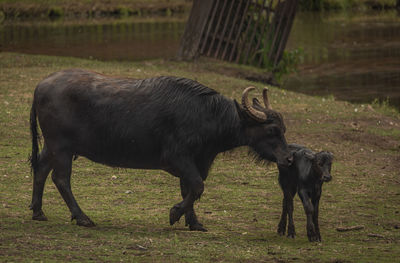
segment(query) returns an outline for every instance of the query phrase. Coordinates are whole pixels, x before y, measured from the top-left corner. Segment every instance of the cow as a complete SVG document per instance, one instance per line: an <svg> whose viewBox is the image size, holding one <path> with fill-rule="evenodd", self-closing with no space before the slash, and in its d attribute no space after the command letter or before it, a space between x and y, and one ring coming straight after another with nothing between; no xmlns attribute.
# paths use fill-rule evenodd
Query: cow
<svg viewBox="0 0 400 263"><path fill-rule="evenodd" d="M279 175L279 183L283 192L284 196L282 204L282 212L280 221L278 227L278 234L285 235L286 225L288 215L288 237L295 238L295 229L293 219L293 199L297 192L303 205L307 220L307 224L306 228L308 238L310 242L320 242L321 238L318 219L319 213L319 203L322 191L322 186L323 182L328 182L332 180L331 171L331 167L333 159L332 153L325 151L316 153L303 146L295 144L289 144L288 147L293 154L293 161L290 166L278 165Z"/></svg>
<svg viewBox="0 0 400 263"><path fill-rule="evenodd" d="M179 178L182 200L170 209L169 219L171 226L185 214L185 222L190 230L207 231L198 220L193 207L194 202L199 199L204 189L204 181L217 154L246 144L258 158L288 166L292 158L288 149L284 134L286 129L281 114L269 108L269 104L266 89L263 93L266 108L256 107L249 102L248 94L255 87L249 87L244 90L241 104L234 100L226 98L214 90L190 79L164 76L145 79L118 78L80 69L68 69L51 74L37 85L34 94L30 116L30 127L32 138L31 168L33 172L33 186L32 201L30 207L33 212L32 220L48 220L42 210L42 201L44 185L48 174L52 171L52 179L71 212L71 220L76 220L77 225L90 227L96 224L81 210L72 193L70 183L72 160L77 156L83 156L95 162L114 167L163 170ZM39 124L44 142L39 155Z"/></svg>

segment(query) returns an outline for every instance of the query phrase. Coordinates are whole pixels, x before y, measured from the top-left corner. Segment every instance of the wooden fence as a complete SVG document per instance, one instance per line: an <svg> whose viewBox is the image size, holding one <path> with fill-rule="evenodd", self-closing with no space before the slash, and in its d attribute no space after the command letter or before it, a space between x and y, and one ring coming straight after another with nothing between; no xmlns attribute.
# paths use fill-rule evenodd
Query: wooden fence
<svg viewBox="0 0 400 263"><path fill-rule="evenodd" d="M282 57L283 53L293 22L299 0L194 0L192 10L183 35L178 55L182 59L192 59L201 55L236 63L244 64L248 64L260 67L275 67L279 62Z"/></svg>

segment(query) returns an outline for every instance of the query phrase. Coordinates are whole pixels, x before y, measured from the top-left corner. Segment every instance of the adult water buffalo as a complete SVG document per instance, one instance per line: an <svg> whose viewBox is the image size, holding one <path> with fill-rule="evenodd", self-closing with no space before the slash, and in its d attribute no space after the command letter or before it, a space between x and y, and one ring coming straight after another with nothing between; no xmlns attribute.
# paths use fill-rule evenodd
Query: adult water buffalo
<svg viewBox="0 0 400 263"><path fill-rule="evenodd" d="M74 156L84 156L93 161L115 167L146 169L162 169L179 178L183 201L173 206L170 211L170 225L174 224L184 214L186 224L192 230L207 231L198 221L193 208L194 201L199 199L204 189L203 181L207 178L209 169L217 154L242 145L249 145L259 159L276 162L281 165L289 165L291 158L284 135L285 128L281 115L270 109L266 92L264 94L265 109L256 100L252 106L248 98L248 92L255 88L251 87L244 90L241 105L234 100L226 98L215 91L190 79L171 77L159 77L139 80L135 79L109 77L94 72L77 69L71 69L54 73L40 82L35 90L30 119L32 138L32 149L31 164L34 175L32 203L30 207L33 211L33 220L47 220L42 210L42 199L45 180L52 169L52 179L70 210L71 220L76 219L78 225L87 226L95 225L83 212L78 205L72 193L70 183L72 160ZM39 155L37 119L40 125L44 140L43 149Z"/></svg>

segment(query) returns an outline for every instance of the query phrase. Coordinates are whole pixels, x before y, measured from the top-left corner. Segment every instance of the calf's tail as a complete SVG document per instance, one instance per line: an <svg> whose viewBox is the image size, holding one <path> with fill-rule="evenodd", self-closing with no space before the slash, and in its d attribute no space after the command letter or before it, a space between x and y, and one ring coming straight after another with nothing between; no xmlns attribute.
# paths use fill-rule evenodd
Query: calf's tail
<svg viewBox="0 0 400 263"><path fill-rule="evenodd" d="M29 158L31 166L31 173L32 171L35 175L38 169L39 151L39 137L37 125L37 116L35 104L35 101L33 101L30 114L30 126L32 145L32 150L31 155Z"/></svg>

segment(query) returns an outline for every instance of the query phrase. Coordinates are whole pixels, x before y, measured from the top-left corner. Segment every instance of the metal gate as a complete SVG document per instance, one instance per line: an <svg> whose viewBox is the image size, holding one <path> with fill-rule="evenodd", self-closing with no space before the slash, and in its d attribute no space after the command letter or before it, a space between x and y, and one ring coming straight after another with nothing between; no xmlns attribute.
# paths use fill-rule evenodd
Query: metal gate
<svg viewBox="0 0 400 263"><path fill-rule="evenodd" d="M248 64L260 67L275 67L279 62L282 56L293 22L298 4L298 0L195 0L194 2L189 20L186 26L178 56L184 59L191 59L200 55L242 64Z"/></svg>

